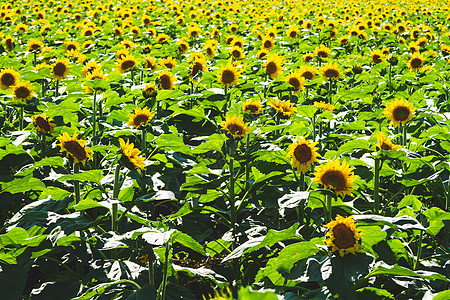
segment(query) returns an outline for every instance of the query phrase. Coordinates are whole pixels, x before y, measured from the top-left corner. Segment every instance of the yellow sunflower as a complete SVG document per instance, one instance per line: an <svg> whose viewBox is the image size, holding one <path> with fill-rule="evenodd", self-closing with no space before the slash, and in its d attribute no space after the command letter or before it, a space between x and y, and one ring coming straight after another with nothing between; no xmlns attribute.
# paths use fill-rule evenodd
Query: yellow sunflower
<svg viewBox="0 0 450 300"><path fill-rule="evenodd" d="M182 53L184 54L188 52L189 48L189 43L185 41L177 41L178 46L178 50Z"/></svg>
<svg viewBox="0 0 450 300"><path fill-rule="evenodd" d="M53 123L53 119L48 117L47 117L45 113L43 113L39 115L33 115L32 117L33 123L36 128L37 131L45 134L46 133L53 132L53 128L57 125Z"/></svg>
<svg viewBox="0 0 450 300"><path fill-rule="evenodd" d="M34 39L28 41L27 50L28 51L32 52L30 51L38 52L42 49L43 43L42 41Z"/></svg>
<svg viewBox="0 0 450 300"><path fill-rule="evenodd" d="M392 143L391 139L387 137L384 133L381 132L376 134L375 135L378 143L374 145L380 149L385 150L397 150L401 149L401 146L400 145L396 145Z"/></svg>
<svg viewBox="0 0 450 300"><path fill-rule="evenodd" d="M269 102L269 106L270 106L275 109L275 110L278 113L282 115L280 116L284 118L288 118L292 115L296 113L297 109L290 101L291 100L283 101L279 99L274 99Z"/></svg>
<svg viewBox="0 0 450 300"><path fill-rule="evenodd" d="M120 73L123 73L127 71L132 69L137 64L136 60L133 55L129 54L127 54L122 58L118 60L118 64L117 69Z"/></svg>
<svg viewBox="0 0 450 300"><path fill-rule="evenodd" d="M221 67L219 71L218 77L218 81L221 85L226 86L230 86L238 84L238 79L240 75L240 71L233 65L230 62L226 65Z"/></svg>
<svg viewBox="0 0 450 300"><path fill-rule="evenodd" d="M246 56L245 55L243 51L240 47L236 46L234 46L234 47L230 49L230 53L233 58L237 60L242 59Z"/></svg>
<svg viewBox="0 0 450 300"><path fill-rule="evenodd" d="M322 185L326 188L330 188L334 190L336 194L345 197L346 194L352 196L352 191L354 180L353 168L349 167L348 163L344 160L342 164L340 164L339 160L335 159L336 160L328 160L328 162L317 167L314 175L315 177L313 181Z"/></svg>
<svg viewBox="0 0 450 300"><path fill-rule="evenodd" d="M331 50L324 45L322 43L320 46L315 48L315 55L320 58L324 59L332 57Z"/></svg>
<svg viewBox="0 0 450 300"><path fill-rule="evenodd" d="M313 106L314 106L321 109L327 110L332 113L334 109L334 105L326 103L322 101L317 102L316 100L313 104Z"/></svg>
<svg viewBox="0 0 450 300"><path fill-rule="evenodd" d="M244 113L247 113L256 115L260 113L263 107L259 99L256 98L251 100L245 101L243 103L243 109Z"/></svg>
<svg viewBox="0 0 450 300"><path fill-rule="evenodd" d="M291 164L293 168L296 168L298 172L306 173L310 169L310 165L318 161L317 157L321 156L316 152L319 148L315 147L319 142L312 142L312 140L306 140L302 137L297 136L297 142L292 143L289 147L287 157L291 157Z"/></svg>
<svg viewBox="0 0 450 300"><path fill-rule="evenodd" d="M395 99L391 101L386 104L386 108L383 112L386 117L391 121L389 125L396 127L406 124L410 119L414 117L414 112L416 109L412 106L414 105L406 100L407 99L402 98L400 99Z"/></svg>
<svg viewBox="0 0 450 300"><path fill-rule="evenodd" d="M299 29L298 25L294 24L293 23L288 29L286 33L287 37L289 37L291 39L296 39L298 37Z"/></svg>
<svg viewBox="0 0 450 300"><path fill-rule="evenodd" d="M260 61L261 60L265 59L266 56L266 59L269 54L269 51L265 49L260 49L257 53L257 57Z"/></svg>
<svg viewBox="0 0 450 300"><path fill-rule="evenodd" d="M315 79L314 78L317 72L317 70L315 67L308 65L304 65L300 67L297 73L306 79L309 80Z"/></svg>
<svg viewBox="0 0 450 300"><path fill-rule="evenodd" d="M375 64L378 64L382 62L387 61L383 58L384 54L382 51L383 50L376 49L378 50L375 50L370 53L372 62Z"/></svg>
<svg viewBox="0 0 450 300"><path fill-rule="evenodd" d="M130 117L128 123L128 125L132 126L135 128L139 128L142 126L144 126L149 123L155 114L156 113L150 112L150 110L149 109L145 107L142 109L138 107L137 107L134 112L133 114L129 114L128 116Z"/></svg>
<svg viewBox="0 0 450 300"><path fill-rule="evenodd" d="M53 77L59 80L61 80L66 77L69 71L69 61L68 59L64 59L60 58L56 60L52 67L52 71Z"/></svg>
<svg viewBox="0 0 450 300"><path fill-rule="evenodd" d="M155 58L150 56L151 55L146 55L145 57L144 55L144 59L143 66L144 68L149 70L152 71L156 69L157 67L156 59Z"/></svg>
<svg viewBox="0 0 450 300"><path fill-rule="evenodd" d="M99 69L95 69L91 72L87 73L86 78L88 79L86 80L92 81L96 79L107 80L107 79L106 75L104 75L103 71ZM95 91L90 88L91 87L85 86L84 85L85 92L89 94L93 93ZM99 93L102 93L102 90L98 90Z"/></svg>
<svg viewBox="0 0 450 300"><path fill-rule="evenodd" d="M422 54L417 53L413 53L415 54L412 54L407 64L408 64L409 69L414 72L420 69L420 67L424 64L425 60L425 59Z"/></svg>
<svg viewBox="0 0 450 300"><path fill-rule="evenodd" d="M307 63L308 63L313 60L314 57L314 53L306 53L303 57L304 61Z"/></svg>
<svg viewBox="0 0 450 300"><path fill-rule="evenodd" d="M193 79L199 72L203 72L202 73L209 71L208 70L206 66L206 60L201 58L196 58L192 63L191 61L191 65L190 69L191 69L190 79Z"/></svg>
<svg viewBox="0 0 450 300"><path fill-rule="evenodd" d="M138 168L142 170L145 168L145 158L138 155L142 152L139 149L135 148L133 143L129 143L128 139L126 143L122 138L119 138L119 141L121 149L122 155L121 160L127 168L132 169L136 169Z"/></svg>
<svg viewBox="0 0 450 300"><path fill-rule="evenodd" d="M17 84L20 74L18 72L11 68L5 68L7 69L3 69L0 74L0 88L3 90L7 89Z"/></svg>
<svg viewBox="0 0 450 300"><path fill-rule="evenodd" d="M67 157L71 156L76 164L80 162L84 165L88 159L92 159L92 155L93 151L89 147L85 147L86 140L77 140L78 133L74 133L71 138L68 133L65 132L57 138L61 143L57 145L61 147L60 153L65 151L67 153Z"/></svg>
<svg viewBox="0 0 450 300"><path fill-rule="evenodd" d="M360 229L356 229L356 225L354 221L352 216L345 218L337 214L336 219L325 225L330 230L326 233L326 237L325 241L328 247L331 247L332 252L338 251L341 257L348 253L356 254L356 252L361 251L362 247L360 241L362 234Z"/></svg>
<svg viewBox="0 0 450 300"><path fill-rule="evenodd" d="M15 38L9 35L5 37L4 42L7 50L10 51L14 50L15 46Z"/></svg>
<svg viewBox="0 0 450 300"><path fill-rule="evenodd" d="M21 81L23 82L18 82L13 88L13 95L15 96L15 100L31 100L34 95L33 89L30 85L30 82L26 81Z"/></svg>
<svg viewBox="0 0 450 300"><path fill-rule="evenodd" d="M341 76L340 71L339 65L336 63L332 63L330 62L322 66L321 71L323 76L328 79L330 80L339 78Z"/></svg>
<svg viewBox="0 0 450 300"><path fill-rule="evenodd" d="M173 85L176 80L175 76L170 72L166 70L163 70L158 76L160 84L159 87L165 90L169 90L173 89Z"/></svg>
<svg viewBox="0 0 450 300"><path fill-rule="evenodd" d="M147 83L144 89L143 90L145 96L148 97L152 95L156 92L156 85L153 83Z"/></svg>
<svg viewBox="0 0 450 300"><path fill-rule="evenodd" d="M242 116L238 116L232 115L234 116L226 115L226 120L221 123L221 127L230 135L234 138L243 138L249 131L250 133L250 128L247 127L248 123L244 123L243 118Z"/></svg>
<svg viewBox="0 0 450 300"><path fill-rule="evenodd" d="M283 57L276 54L273 54L268 57L266 62L264 65L264 69L267 74L273 79L277 78L282 72L283 68L283 65L282 67L284 61Z"/></svg>
<svg viewBox="0 0 450 300"><path fill-rule="evenodd" d="M175 58L172 58L171 56L166 58L165 58L160 61L160 65L167 68L172 69L175 67L177 62Z"/></svg>
<svg viewBox="0 0 450 300"><path fill-rule="evenodd" d="M264 37L262 41L261 49L262 47L262 49L266 49L268 50L273 48L275 44L275 42L272 38L268 37Z"/></svg>
<svg viewBox="0 0 450 300"><path fill-rule="evenodd" d="M101 66L100 64L95 61L90 61L85 64L81 70L81 74L82 72L83 77L85 77L90 73L91 73L95 70L100 70Z"/></svg>
<svg viewBox="0 0 450 300"><path fill-rule="evenodd" d="M285 79L285 82L293 86L295 91L299 91L304 89L305 82L305 78L302 76L297 72L292 72L294 73L290 73Z"/></svg>

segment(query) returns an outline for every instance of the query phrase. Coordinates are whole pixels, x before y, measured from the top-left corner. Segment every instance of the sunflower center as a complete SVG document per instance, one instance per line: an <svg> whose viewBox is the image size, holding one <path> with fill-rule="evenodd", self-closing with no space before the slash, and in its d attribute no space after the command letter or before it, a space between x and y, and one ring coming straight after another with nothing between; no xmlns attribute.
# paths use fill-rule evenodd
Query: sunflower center
<svg viewBox="0 0 450 300"><path fill-rule="evenodd" d="M420 67L422 64L422 60L419 58L415 58L413 59L412 59L411 63L411 67L415 69Z"/></svg>
<svg viewBox="0 0 450 300"><path fill-rule="evenodd" d="M122 61L121 68L124 70L128 70L132 68L133 66L134 68L135 62L132 60L127 60L123 62Z"/></svg>
<svg viewBox="0 0 450 300"><path fill-rule="evenodd" d="M138 126L142 124L144 124L148 121L148 117L147 115L139 114L140 115L136 115L136 117L135 117L133 122L134 126Z"/></svg>
<svg viewBox="0 0 450 300"><path fill-rule="evenodd" d="M268 41L268 40L264 42L264 48L271 48L272 46L272 45L271 41Z"/></svg>
<svg viewBox="0 0 450 300"><path fill-rule="evenodd" d="M12 74L8 73L5 73L1 78L1 83L6 86L11 86L15 84L15 78Z"/></svg>
<svg viewBox="0 0 450 300"><path fill-rule="evenodd" d="M339 191L345 189L346 185L346 179L342 173L338 171L334 170L331 170L324 173L321 180L325 186L331 186L335 189Z"/></svg>
<svg viewBox="0 0 450 300"><path fill-rule="evenodd" d="M170 89L171 87L171 81L169 76L168 75L164 75L160 77L160 82L163 89Z"/></svg>
<svg viewBox="0 0 450 300"><path fill-rule="evenodd" d="M91 30L87 30L84 35L87 36L92 36L92 31Z"/></svg>
<svg viewBox="0 0 450 300"><path fill-rule="evenodd" d="M206 50L206 51L208 55L212 55L212 49L208 47Z"/></svg>
<svg viewBox="0 0 450 300"><path fill-rule="evenodd" d="M269 62L266 66L266 71L268 74L272 74L276 73L278 68L277 69L277 65L273 62Z"/></svg>
<svg viewBox="0 0 450 300"><path fill-rule="evenodd" d="M373 58L373 62L377 64L382 62L380 55L376 54L374 56L373 54L372 60Z"/></svg>
<svg viewBox="0 0 450 300"><path fill-rule="evenodd" d="M242 135L243 133L243 128L238 124L230 124L227 128L232 135Z"/></svg>
<svg viewBox="0 0 450 300"><path fill-rule="evenodd" d="M40 45L38 44L32 44L31 47L32 50L38 50L40 47Z"/></svg>
<svg viewBox="0 0 450 300"><path fill-rule="evenodd" d="M289 84L291 84L297 91L300 87L300 81L296 78L290 78L289 80Z"/></svg>
<svg viewBox="0 0 450 300"><path fill-rule="evenodd" d="M233 72L230 70L224 70L222 74L222 82L225 84L230 84L235 80L235 76Z"/></svg>
<svg viewBox="0 0 450 300"><path fill-rule="evenodd" d="M64 63L59 62L53 67L53 71L56 76L58 76L63 77L67 69L67 68Z"/></svg>
<svg viewBox="0 0 450 300"><path fill-rule="evenodd" d="M249 112L253 114L257 112L259 108L259 107L253 104L248 104L247 106L246 104L245 111Z"/></svg>
<svg viewBox="0 0 450 300"><path fill-rule="evenodd" d="M311 80L313 77L314 76L312 72L308 71L305 72L301 75L306 79Z"/></svg>
<svg viewBox="0 0 450 300"><path fill-rule="evenodd" d="M193 65L192 70L191 76L193 77L197 75L203 68L202 69L202 64L198 62L197 62Z"/></svg>
<svg viewBox="0 0 450 300"><path fill-rule="evenodd" d="M232 57L239 58L241 54L239 50L233 50L232 55L234 56Z"/></svg>
<svg viewBox="0 0 450 300"><path fill-rule="evenodd" d="M407 120L410 115L410 111L407 107L403 106L397 106L393 111L393 116L395 120L399 121L403 121Z"/></svg>
<svg viewBox="0 0 450 300"><path fill-rule="evenodd" d="M382 143L380 148L383 150L392 150L391 146L388 144L384 142Z"/></svg>
<svg viewBox="0 0 450 300"><path fill-rule="evenodd" d="M172 69L174 67L173 63L169 62L165 63L165 66L170 69Z"/></svg>
<svg viewBox="0 0 450 300"><path fill-rule="evenodd" d="M325 51L319 51L317 55L319 56L317 57L326 58L328 57L328 53Z"/></svg>
<svg viewBox="0 0 450 300"><path fill-rule="evenodd" d="M235 46L237 46L241 48L243 47L243 44L239 41L235 43Z"/></svg>
<svg viewBox="0 0 450 300"><path fill-rule="evenodd" d="M325 69L324 75L329 78L335 78L339 76L339 74L338 70L332 69L327 69L326 71Z"/></svg>
<svg viewBox="0 0 450 300"><path fill-rule="evenodd" d="M258 58L261 59L268 54L264 53L266 52L262 52L260 53Z"/></svg>
<svg viewBox="0 0 450 300"><path fill-rule="evenodd" d="M68 51L75 50L76 50L76 46L74 45L68 45L67 48Z"/></svg>
<svg viewBox="0 0 450 300"><path fill-rule="evenodd" d="M11 39L7 39L5 42L7 46L8 50L9 49L15 48L14 47L13 43Z"/></svg>
<svg viewBox="0 0 450 300"><path fill-rule="evenodd" d="M332 229L334 237L333 244L339 249L346 249L350 248L354 246L356 242L353 231L344 224L340 223L335 226Z"/></svg>
<svg viewBox="0 0 450 300"><path fill-rule="evenodd" d="M42 117L40 116L36 118L35 121L36 126L37 126L46 132L49 132L51 128L48 122Z"/></svg>
<svg viewBox="0 0 450 300"><path fill-rule="evenodd" d="M64 148L79 161L83 161L87 159L87 154L84 148L76 141L67 141L65 142L64 143Z"/></svg>
<svg viewBox="0 0 450 300"><path fill-rule="evenodd" d="M295 31L291 31L289 35L291 38L295 38L297 36L297 32Z"/></svg>
<svg viewBox="0 0 450 300"><path fill-rule="evenodd" d="M301 163L305 163L311 160L312 156L312 152L310 148L305 144L300 144L295 148L294 153L295 158Z"/></svg>
<svg viewBox="0 0 450 300"><path fill-rule="evenodd" d="M30 94L30 90L26 87L20 87L16 89L15 92L16 97L20 99L24 99L28 98Z"/></svg>

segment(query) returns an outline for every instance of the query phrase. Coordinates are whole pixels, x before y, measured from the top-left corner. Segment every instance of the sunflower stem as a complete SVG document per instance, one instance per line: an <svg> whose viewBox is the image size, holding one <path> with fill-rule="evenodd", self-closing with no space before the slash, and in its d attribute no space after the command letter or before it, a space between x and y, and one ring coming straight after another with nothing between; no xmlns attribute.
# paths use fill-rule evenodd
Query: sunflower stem
<svg viewBox="0 0 450 300"><path fill-rule="evenodd" d="M224 114L225 116L228 110L228 105L229 97L228 90L228 86L225 85L224 89L225 103L223 110L224 112Z"/></svg>
<svg viewBox="0 0 450 300"><path fill-rule="evenodd" d="M75 180L74 182L74 186L75 202L78 203L79 203L81 198L80 195L80 184L78 180ZM74 163L73 172L74 175L80 172L80 167L78 163Z"/></svg>
<svg viewBox="0 0 450 300"><path fill-rule="evenodd" d="M326 199L327 213L326 211L327 215L326 218L327 222L331 222L332 220L332 203L333 197L329 195L326 195Z"/></svg>
<svg viewBox="0 0 450 300"><path fill-rule="evenodd" d="M35 67L37 63L37 55L36 51L33 51L34 57L33 66Z"/></svg>
<svg viewBox="0 0 450 300"><path fill-rule="evenodd" d="M316 113L315 113L312 118L312 126L313 142L317 141L316 140Z"/></svg>
<svg viewBox="0 0 450 300"><path fill-rule="evenodd" d="M55 85L55 97L58 98L59 94L59 80L56 80Z"/></svg>
<svg viewBox="0 0 450 300"><path fill-rule="evenodd" d="M250 187L249 179L250 177L250 167L248 162L245 166L245 187L247 191ZM246 152L247 152L249 148L250 138L250 134L248 134L246 138Z"/></svg>
<svg viewBox="0 0 450 300"><path fill-rule="evenodd" d="M299 189L299 191L304 191L305 173L304 175L304 173L300 171Z"/></svg>
<svg viewBox="0 0 450 300"><path fill-rule="evenodd" d="M423 232L423 231L424 230L420 230L418 246L417 254L416 259L413 270L416 271L419 265L419 263L422 251ZM421 223L422 223L421 220L422 220L422 216L421 215L419 216L420 222Z"/></svg>
<svg viewBox="0 0 450 300"><path fill-rule="evenodd" d="M374 167L374 213L377 214L379 213L380 206L379 193L379 178L380 164L380 160L379 158L375 158Z"/></svg>
<svg viewBox="0 0 450 300"><path fill-rule="evenodd" d="M155 255L153 249L151 249L151 255L149 255L148 264L148 265L149 283L153 286L155 285L154 274L154 269Z"/></svg>
<svg viewBox="0 0 450 300"><path fill-rule="evenodd" d="M165 300L167 283L168 275L167 273L168 269L168 263L170 251L170 240L166 243L165 256L165 260L164 267L163 278L160 289L161 289L161 294L160 300Z"/></svg>
<svg viewBox="0 0 450 300"><path fill-rule="evenodd" d="M111 227L113 232L117 232L118 228L118 202L117 204L120 185L120 181L119 183L120 175L120 164L117 164L115 170L114 175L113 196L112 212L111 219Z"/></svg>
<svg viewBox="0 0 450 300"><path fill-rule="evenodd" d="M146 127L144 126L142 126L141 135L142 152L144 155L144 157L147 152L146 137Z"/></svg>
<svg viewBox="0 0 450 300"><path fill-rule="evenodd" d="M24 108L22 105L19 110L19 130L23 130L24 126Z"/></svg>
<svg viewBox="0 0 450 300"><path fill-rule="evenodd" d="M401 126L402 130L402 146L405 147L407 146L407 125L405 124Z"/></svg>
<svg viewBox="0 0 450 300"><path fill-rule="evenodd" d="M388 71L389 77L389 91L391 95L392 93L393 88L392 85L392 64L389 64L389 73Z"/></svg>
<svg viewBox="0 0 450 300"><path fill-rule="evenodd" d="M42 135L41 133L41 152L40 156L43 157L45 156L46 146L46 136L44 132Z"/></svg>
<svg viewBox="0 0 450 300"><path fill-rule="evenodd" d="M92 118L93 134L92 142L94 146L96 143L96 138L97 132L96 128L97 128L96 124L97 106L96 95L97 97L97 89L94 90L93 101L93 114Z"/></svg>

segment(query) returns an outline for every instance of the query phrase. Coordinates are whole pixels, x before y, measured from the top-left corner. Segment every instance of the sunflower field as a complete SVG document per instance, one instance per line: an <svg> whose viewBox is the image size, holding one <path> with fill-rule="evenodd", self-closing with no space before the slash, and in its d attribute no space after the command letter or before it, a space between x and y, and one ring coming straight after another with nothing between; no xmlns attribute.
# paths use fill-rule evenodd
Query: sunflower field
<svg viewBox="0 0 450 300"><path fill-rule="evenodd" d="M120 299L133 300L222 299L263 300L280 299L450 299L450 8L448 0L360 1L227 0L211 1L76 0L48 1L2 1L0 11L0 295L2 299Z"/></svg>

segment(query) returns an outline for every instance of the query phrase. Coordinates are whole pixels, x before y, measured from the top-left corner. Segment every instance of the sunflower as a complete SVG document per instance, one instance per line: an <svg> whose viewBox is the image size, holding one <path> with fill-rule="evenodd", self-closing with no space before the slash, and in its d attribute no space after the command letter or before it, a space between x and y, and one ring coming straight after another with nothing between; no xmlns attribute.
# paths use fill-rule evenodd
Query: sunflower
<svg viewBox="0 0 450 300"><path fill-rule="evenodd" d="M360 241L362 234L360 229L356 229L356 225L354 221L352 216L345 218L337 214L336 219L325 225L330 230L326 233L326 237L325 241L328 247L332 247L331 251L333 252L338 251L341 257L348 253L357 254L354 252L360 251L362 248Z"/></svg>
<svg viewBox="0 0 450 300"><path fill-rule="evenodd" d="M243 138L249 131L250 133L250 128L247 127L248 123L244 123L243 118L242 116L238 116L232 115L234 116L226 115L226 120L221 123L221 127L230 135L234 138Z"/></svg>
<svg viewBox="0 0 450 300"><path fill-rule="evenodd" d="M27 51L34 52L38 52L42 49L43 43L42 41L34 39L28 41L27 47Z"/></svg>
<svg viewBox="0 0 450 300"><path fill-rule="evenodd" d="M308 63L313 60L314 56L315 56L314 53L306 53L303 57L304 61L307 63Z"/></svg>
<svg viewBox="0 0 450 300"><path fill-rule="evenodd" d="M275 43L275 42L272 38L268 37L264 37L262 41L262 45L261 48L264 49L272 49Z"/></svg>
<svg viewBox="0 0 450 300"><path fill-rule="evenodd" d="M96 68L91 72L87 73L86 77L88 81L93 81L96 79L107 80L107 78L104 74L102 70L98 68ZM89 94L93 93L95 91L90 88L91 87L85 86L85 92ZM98 90L99 93L102 93L102 90Z"/></svg>
<svg viewBox="0 0 450 300"><path fill-rule="evenodd" d="M60 152L67 152L67 156L73 157L75 163L81 162L84 166L88 159L92 159L92 155L93 151L89 147L85 147L86 140L77 140L78 133L74 133L71 138L68 133L65 132L57 138L60 142L60 144L56 144L61 147Z"/></svg>
<svg viewBox="0 0 450 300"><path fill-rule="evenodd" d="M13 95L15 96L15 100L31 100L34 95L33 89L30 85L30 82L26 81L21 81L23 82L18 82L13 88Z"/></svg>
<svg viewBox="0 0 450 300"><path fill-rule="evenodd" d="M330 188L334 190L337 194L343 196L348 195L352 196L352 188L354 183L354 179L353 168L350 168L347 162L344 159L342 166L337 159L335 160L328 160L328 162L317 167L314 175L315 177L313 181L316 183L322 184L326 188Z"/></svg>
<svg viewBox="0 0 450 300"><path fill-rule="evenodd" d="M243 104L243 109L244 113L247 113L255 115L259 114L263 108L261 103L258 99L254 99L252 100L244 101Z"/></svg>
<svg viewBox="0 0 450 300"><path fill-rule="evenodd" d="M133 143L129 143L128 139L126 143L122 138L119 138L119 141L121 149L122 155L121 160L127 168L132 169L138 169L136 168L143 170L145 167L145 158L138 155L142 152L139 149L135 148Z"/></svg>
<svg viewBox="0 0 450 300"><path fill-rule="evenodd" d="M296 39L298 37L299 29L298 25L294 24L293 23L288 29L286 33L287 37L289 37L291 39Z"/></svg>
<svg viewBox="0 0 450 300"><path fill-rule="evenodd" d="M74 41L67 41L65 45L66 52L68 52L73 50L77 51L80 48L78 43Z"/></svg>
<svg viewBox="0 0 450 300"><path fill-rule="evenodd" d="M177 62L175 58L172 58L171 56L166 58L165 58L160 61L160 65L167 68L172 69L174 68Z"/></svg>
<svg viewBox="0 0 450 300"><path fill-rule="evenodd" d="M283 67L282 66L284 61L283 57L276 54L273 54L268 57L266 62L264 65L264 69L267 74L273 79L277 78L282 72Z"/></svg>
<svg viewBox="0 0 450 300"><path fill-rule="evenodd" d="M239 59L243 59L245 56L242 49L240 47L236 46L234 46L234 47L230 49L230 53L233 58L237 60Z"/></svg>
<svg viewBox="0 0 450 300"><path fill-rule="evenodd" d="M20 76L18 72L11 68L5 68L7 69L3 69L0 74L0 88L3 90L7 89L17 84L19 76Z"/></svg>
<svg viewBox="0 0 450 300"><path fill-rule="evenodd" d="M158 77L160 82L160 87L165 90L169 90L173 89L173 85L176 80L175 76L170 72L166 70L163 70L159 75Z"/></svg>
<svg viewBox="0 0 450 300"><path fill-rule="evenodd" d="M130 117L128 123L128 125L135 127L133 128L138 128L142 126L144 126L149 123L155 114L156 113L151 113L149 109L145 107L142 109L138 107L137 107L134 112L133 114L129 114L128 116Z"/></svg>
<svg viewBox="0 0 450 300"><path fill-rule="evenodd" d="M305 78L301 76L298 72L292 72L285 78L285 82L293 86L295 91L299 91L304 89L305 82Z"/></svg>
<svg viewBox="0 0 450 300"><path fill-rule="evenodd" d="M414 105L406 100L407 99L402 98L400 99L395 99L391 101L386 104L386 108L383 112L386 117L391 121L389 125L396 127L406 124L410 119L414 117L414 112L416 109L412 106Z"/></svg>
<svg viewBox="0 0 450 300"><path fill-rule="evenodd" d="M210 44L206 44L205 47L205 51L208 57L210 58L214 58L216 54L215 52L215 48L214 46Z"/></svg>
<svg viewBox="0 0 450 300"><path fill-rule="evenodd" d="M339 38L338 41L341 45L347 45L349 41L349 40L347 36L343 36Z"/></svg>
<svg viewBox="0 0 450 300"><path fill-rule="evenodd" d="M297 136L297 142L292 143L289 147L287 157L291 157L291 164L293 168L297 168L298 172L306 173L310 168L311 164L312 164L318 161L317 157L321 155L316 152L319 148L315 147L319 142L312 142L312 140L306 140L302 137Z"/></svg>
<svg viewBox="0 0 450 300"><path fill-rule="evenodd" d="M332 113L334 109L334 105L326 103L322 101L318 102L316 100L313 104L313 106L314 106L321 109L326 110L327 110Z"/></svg>
<svg viewBox="0 0 450 300"><path fill-rule="evenodd" d="M192 63L191 61L191 65L190 69L191 69L190 79L193 79L199 72L203 72L202 73L209 71L208 70L206 66L206 60L202 58L196 58Z"/></svg>
<svg viewBox="0 0 450 300"><path fill-rule="evenodd" d="M170 40L170 36L169 36L166 34L158 34L158 37L157 35L156 39L159 44L162 44Z"/></svg>
<svg viewBox="0 0 450 300"><path fill-rule="evenodd" d="M330 80L339 78L341 76L339 66L337 63L332 63L330 62L322 66L321 71L323 76Z"/></svg>
<svg viewBox="0 0 450 300"><path fill-rule="evenodd" d="M201 31L201 29L197 26L193 26L188 29L188 36L192 38L196 38L200 35Z"/></svg>
<svg viewBox="0 0 450 300"><path fill-rule="evenodd" d="M298 72L298 74L308 80L313 80L317 72L317 70L315 67L307 65L302 65L304 66L301 66L297 72Z"/></svg>
<svg viewBox="0 0 450 300"><path fill-rule="evenodd" d="M296 113L297 109L290 101L291 100L283 101L278 99L269 101L269 106L271 106L277 113L281 114L283 118L288 118L292 115Z"/></svg>
<svg viewBox="0 0 450 300"><path fill-rule="evenodd" d="M84 27L81 32L81 35L85 37L93 36L94 34L94 28L90 27Z"/></svg>
<svg viewBox="0 0 450 300"><path fill-rule="evenodd" d="M238 47L243 48L244 46L244 41L243 39L239 37L235 37L235 39L234 37L230 44L233 47Z"/></svg>
<svg viewBox="0 0 450 300"><path fill-rule="evenodd" d="M260 49L257 53L257 58L260 60L262 60L269 55L269 51L265 49Z"/></svg>
<svg viewBox="0 0 450 300"><path fill-rule="evenodd" d="M189 48L189 43L185 41L177 41L178 46L178 50L182 53L184 54L188 52Z"/></svg>
<svg viewBox="0 0 450 300"><path fill-rule="evenodd" d="M329 58L332 56L331 51L330 49L325 46L326 45L321 44L320 46L315 48L315 55L320 58L324 59Z"/></svg>
<svg viewBox="0 0 450 300"><path fill-rule="evenodd" d="M382 51L383 50L376 49L378 50L375 50L370 53L372 62L375 64L378 64L382 62L387 61L383 58L384 54Z"/></svg>
<svg viewBox="0 0 450 300"><path fill-rule="evenodd" d="M89 61L91 62L87 62L85 66L84 65L81 71L81 72L84 78L85 77L87 76L87 74L92 73L94 70L99 69L99 71L101 67L100 64L95 61Z"/></svg>
<svg viewBox="0 0 450 300"><path fill-rule="evenodd" d="M118 60L118 64L117 68L120 73L123 73L127 71L132 69L137 63L137 62L133 55L129 54L127 54L122 58Z"/></svg>
<svg viewBox="0 0 450 300"><path fill-rule="evenodd" d="M392 143L391 139L387 137L384 133L381 132L376 134L375 135L378 143L374 145L380 149L385 150L397 150L401 149L401 146L400 145L396 145Z"/></svg>
<svg viewBox="0 0 450 300"><path fill-rule="evenodd" d="M115 36L122 36L124 33L123 29L120 27L116 26L115 28L114 26L113 32Z"/></svg>
<svg viewBox="0 0 450 300"><path fill-rule="evenodd" d="M420 69L420 68L424 63L425 59L422 54L417 53L413 53L415 54L412 54L408 62L408 66L410 70L414 72Z"/></svg>
<svg viewBox="0 0 450 300"><path fill-rule="evenodd" d="M52 67L52 71L53 77L59 80L61 80L65 77L67 76L69 69L69 60L60 58L61 59L57 59Z"/></svg>
<svg viewBox="0 0 450 300"><path fill-rule="evenodd" d="M416 42L413 41L408 44L408 48L410 51L410 52L414 53L419 51L420 47L419 46Z"/></svg>
<svg viewBox="0 0 450 300"><path fill-rule="evenodd" d="M221 85L226 86L230 86L238 84L238 79L240 75L240 71L233 65L230 62L226 65L221 67L219 71L218 77L218 81Z"/></svg>
<svg viewBox="0 0 450 300"><path fill-rule="evenodd" d="M157 67L156 59L155 58L150 56L151 55L145 55L144 58L143 67L148 70L152 71L156 69Z"/></svg>
<svg viewBox="0 0 450 300"><path fill-rule="evenodd" d="M9 35L5 37L4 42L7 50L10 51L14 50L15 46L15 38Z"/></svg>
<svg viewBox="0 0 450 300"><path fill-rule="evenodd" d="M152 48L150 44L145 44L147 45L144 45L142 50L144 54L149 54L151 52L151 48Z"/></svg>
<svg viewBox="0 0 450 300"><path fill-rule="evenodd" d="M152 95L156 92L156 85L153 83L147 83L144 89L143 90L144 95L147 97L151 96Z"/></svg>
<svg viewBox="0 0 450 300"><path fill-rule="evenodd" d="M36 128L37 131L45 134L46 133L53 132L53 128L57 125L53 123L53 119L48 117L47 117L45 113L43 113L39 115L33 115L32 117L33 123Z"/></svg>

